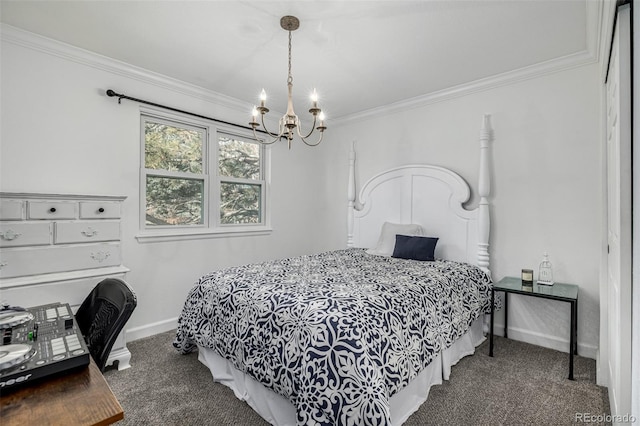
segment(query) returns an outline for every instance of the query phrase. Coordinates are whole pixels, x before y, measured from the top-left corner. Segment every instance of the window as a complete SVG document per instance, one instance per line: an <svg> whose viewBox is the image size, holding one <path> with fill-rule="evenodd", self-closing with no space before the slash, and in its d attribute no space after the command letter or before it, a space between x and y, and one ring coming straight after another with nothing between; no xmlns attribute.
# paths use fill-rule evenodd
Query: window
<svg viewBox="0 0 640 426"><path fill-rule="evenodd" d="M145 221L148 226L204 225L204 197L206 178L206 157L204 153L207 129L192 127L182 124L145 118L144 123L144 140L145 152L144 159L146 196Z"/></svg>
<svg viewBox="0 0 640 426"><path fill-rule="evenodd" d="M223 224L260 223L262 214L262 195L260 145L253 142L248 142L232 135L222 133L218 135L218 158L220 181L220 222Z"/></svg>
<svg viewBox="0 0 640 426"><path fill-rule="evenodd" d="M141 187L141 222L144 234L138 240L154 236L204 235L225 234L237 232L267 231L266 213L265 148L251 137L231 129L219 128L206 121L197 121L142 114L141 127L143 153L142 158Z"/></svg>

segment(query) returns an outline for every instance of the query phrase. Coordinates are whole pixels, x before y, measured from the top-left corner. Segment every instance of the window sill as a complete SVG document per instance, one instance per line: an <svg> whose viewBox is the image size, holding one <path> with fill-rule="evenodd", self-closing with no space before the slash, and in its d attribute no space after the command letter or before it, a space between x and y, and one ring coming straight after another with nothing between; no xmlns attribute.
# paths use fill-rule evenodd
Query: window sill
<svg viewBox="0 0 640 426"><path fill-rule="evenodd" d="M183 229L177 229L142 232L135 237L139 243L150 243L172 241L204 239L216 238L239 237L257 236L268 235L272 232L272 228L264 226L257 226L250 228L221 228L213 230L211 229L193 229L189 230Z"/></svg>

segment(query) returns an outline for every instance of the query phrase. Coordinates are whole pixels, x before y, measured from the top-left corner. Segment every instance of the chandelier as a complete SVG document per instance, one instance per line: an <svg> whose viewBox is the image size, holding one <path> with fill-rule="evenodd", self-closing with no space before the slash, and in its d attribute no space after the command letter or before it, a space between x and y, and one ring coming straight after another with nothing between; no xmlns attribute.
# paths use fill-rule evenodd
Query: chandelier
<svg viewBox="0 0 640 426"><path fill-rule="evenodd" d="M313 123L310 130L307 134L303 134L301 123L293 108L292 94L293 86L293 79L291 71L291 48L292 32L299 28L299 19L293 16L283 16L280 21L281 27L289 33L288 52L288 76L287 80L288 92L287 112L280 119L277 133L270 132L264 122L264 116L270 111L266 106L266 93L264 89L260 93L260 106L253 108L251 122L248 124L252 127L255 138L263 144L272 144L283 137L287 138L289 150L291 148L291 144L294 137L294 130L305 144L309 146L316 146L322 141L323 133L326 128L324 121L324 114L318 106L318 95L314 88L311 98L312 106L308 111L313 117ZM259 139L255 129L261 125L258 121L258 115L260 115L261 124L265 132L274 139L267 141L263 141ZM321 134L316 142L309 142L307 139L313 134L316 129ZM319 126L315 126L319 120Z"/></svg>

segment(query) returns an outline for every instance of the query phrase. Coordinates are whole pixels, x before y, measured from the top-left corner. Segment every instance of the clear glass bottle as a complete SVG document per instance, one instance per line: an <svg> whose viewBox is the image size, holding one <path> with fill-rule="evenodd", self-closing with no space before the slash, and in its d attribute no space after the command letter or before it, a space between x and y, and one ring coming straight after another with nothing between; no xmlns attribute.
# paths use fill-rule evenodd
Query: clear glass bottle
<svg viewBox="0 0 640 426"><path fill-rule="evenodd" d="M545 285L553 285L554 283L553 278L552 265L548 258L548 254L545 252L543 256L543 259L540 264L539 269L538 279L537 283Z"/></svg>

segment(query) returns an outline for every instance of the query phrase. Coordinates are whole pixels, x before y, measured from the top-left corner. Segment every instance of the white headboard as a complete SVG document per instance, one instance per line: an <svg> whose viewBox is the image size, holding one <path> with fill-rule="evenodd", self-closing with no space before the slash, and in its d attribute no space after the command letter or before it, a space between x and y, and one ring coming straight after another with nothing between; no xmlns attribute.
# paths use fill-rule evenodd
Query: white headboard
<svg viewBox="0 0 640 426"><path fill-rule="evenodd" d="M490 116L484 114L480 136L480 170L478 194L480 198L478 207L472 210L467 210L462 206L470 197L470 189L467 183L453 171L433 165L408 165L391 169L374 176L364 184L357 198L355 187L355 153L353 145L350 154L350 162L348 200L348 224L347 247L373 247L377 242L384 221L406 224L411 223L419 224L426 230L426 235L439 238L435 254L437 258L462 261L479 265L484 271L489 272L489 240L490 222L488 197L490 192L488 148L491 137Z"/></svg>

